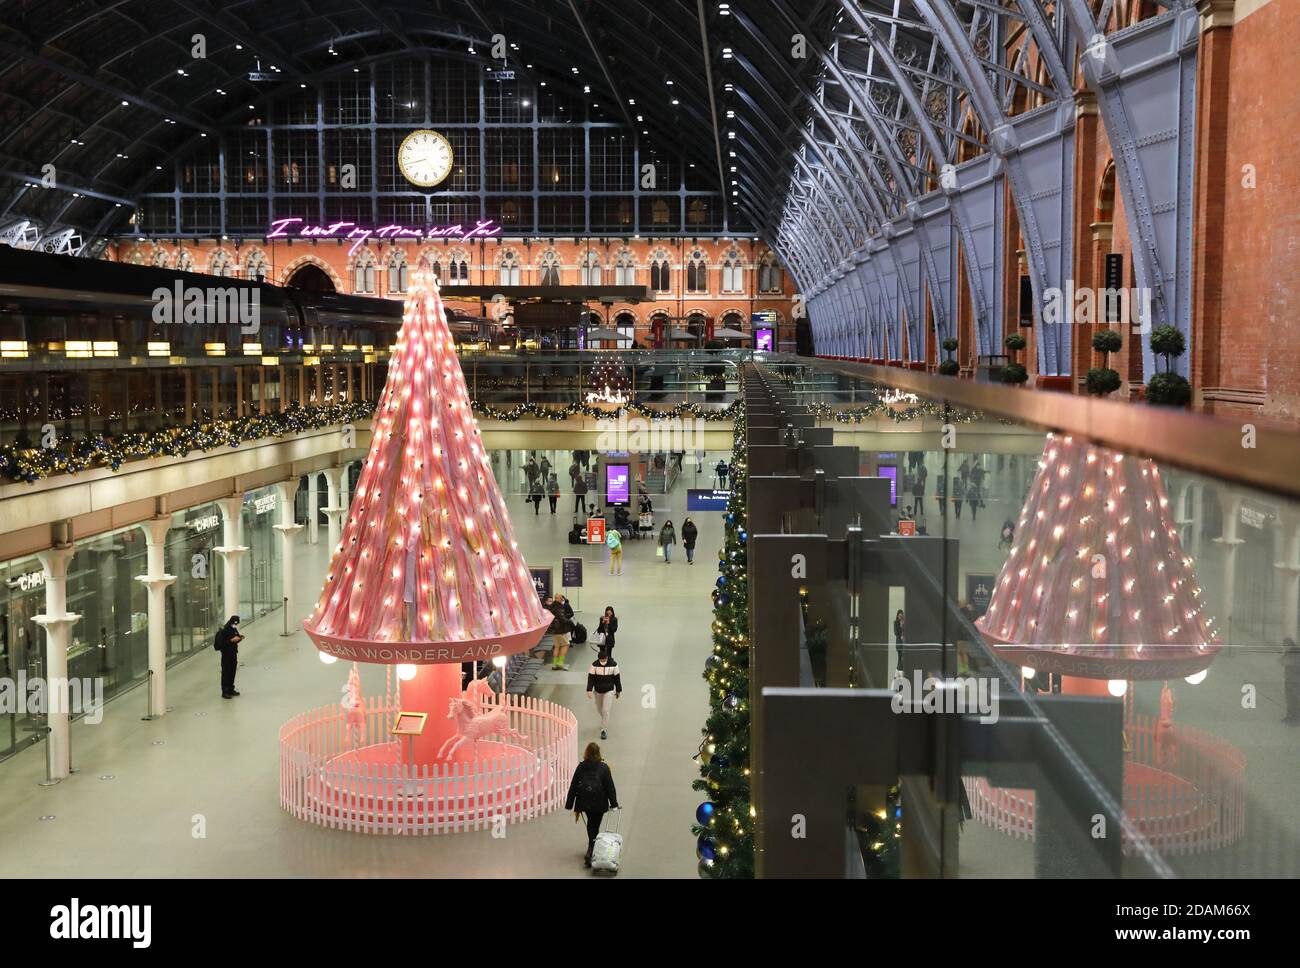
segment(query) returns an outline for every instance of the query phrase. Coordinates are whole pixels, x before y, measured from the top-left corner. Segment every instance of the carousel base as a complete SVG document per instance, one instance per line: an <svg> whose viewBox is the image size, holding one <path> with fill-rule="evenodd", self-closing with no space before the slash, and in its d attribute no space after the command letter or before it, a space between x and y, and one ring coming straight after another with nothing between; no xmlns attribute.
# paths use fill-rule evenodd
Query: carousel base
<svg viewBox="0 0 1300 968"><path fill-rule="evenodd" d="M1188 726L1177 725L1164 743L1157 740L1155 721L1148 716L1131 716L1125 732L1132 746L1123 769L1123 809L1143 838L1163 855L1176 856L1218 849L1238 841L1244 833L1245 819L1244 757L1234 745ZM1036 800L1033 789L993 787L982 777L964 777L963 781L974 819L1013 838L1035 840ZM1130 854L1134 845L1125 831L1123 853Z"/></svg>
<svg viewBox="0 0 1300 968"><path fill-rule="evenodd" d="M527 697L505 697L512 724L529 738L519 745L487 739L465 744L450 758L428 763L405 763L402 744L383 735L396 710L378 701L366 701L366 724L348 726L341 706L327 707L300 715L281 728L281 806L300 819L326 827L369 833L432 834L486 829L530 819L561 807L577 760L576 719L566 708Z"/></svg>

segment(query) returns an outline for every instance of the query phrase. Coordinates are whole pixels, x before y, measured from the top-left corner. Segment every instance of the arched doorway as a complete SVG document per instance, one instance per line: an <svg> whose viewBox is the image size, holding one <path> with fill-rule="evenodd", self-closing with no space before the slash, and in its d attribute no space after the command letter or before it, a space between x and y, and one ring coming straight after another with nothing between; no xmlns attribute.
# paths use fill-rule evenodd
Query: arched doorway
<svg viewBox="0 0 1300 968"><path fill-rule="evenodd" d="M332 293L336 291L333 281L327 273L319 267L310 263L306 263L296 269L287 281L285 285L316 293Z"/></svg>

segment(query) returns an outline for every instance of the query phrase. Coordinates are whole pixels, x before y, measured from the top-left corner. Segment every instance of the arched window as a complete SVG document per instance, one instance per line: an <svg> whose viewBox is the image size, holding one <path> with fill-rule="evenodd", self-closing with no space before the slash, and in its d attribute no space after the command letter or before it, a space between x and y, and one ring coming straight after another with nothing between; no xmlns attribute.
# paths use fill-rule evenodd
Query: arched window
<svg viewBox="0 0 1300 968"><path fill-rule="evenodd" d="M359 250L353 262L352 272L354 293L369 294L376 292L376 282L375 259L373 253L364 248Z"/></svg>
<svg viewBox="0 0 1300 968"><path fill-rule="evenodd" d="M615 327L619 335L618 344L622 347L630 347L635 339L635 330L636 320L634 315L627 311L621 311L615 318Z"/></svg>
<svg viewBox="0 0 1300 968"><path fill-rule="evenodd" d="M453 262L452 267L453 271L452 275L453 281L469 282L469 276L468 263L463 257L457 262Z"/></svg>
<svg viewBox="0 0 1300 968"><path fill-rule="evenodd" d="M409 269L405 253L400 250L394 250L388 261L388 273L387 288L390 293L406 293L408 288Z"/></svg>
<svg viewBox="0 0 1300 968"><path fill-rule="evenodd" d="M498 261L498 279L497 284L501 286L520 286L521 272L518 257L514 249L503 249Z"/></svg>
<svg viewBox="0 0 1300 968"><path fill-rule="evenodd" d="M585 286L600 286L602 279L602 268L599 254L593 251L588 251L584 257L581 266L581 284Z"/></svg>
<svg viewBox="0 0 1300 968"><path fill-rule="evenodd" d="M687 268L687 291L695 293L708 292L708 269L703 252L697 249L692 252Z"/></svg>
<svg viewBox="0 0 1300 968"><path fill-rule="evenodd" d="M223 250L218 250L212 255L209 265L209 274L221 277L228 277L234 274L234 265L228 253Z"/></svg>
<svg viewBox="0 0 1300 968"><path fill-rule="evenodd" d="M268 269L266 257L260 250L254 250L247 258L245 264L245 277L251 281L262 282L266 280Z"/></svg>
<svg viewBox="0 0 1300 968"><path fill-rule="evenodd" d="M734 248L725 253L722 271L722 281L721 292L744 292L744 275L743 260L740 252Z"/></svg>
<svg viewBox="0 0 1300 968"><path fill-rule="evenodd" d="M783 271L770 253L762 259L759 268L758 287L760 292L767 293L778 293L783 291L784 287Z"/></svg>
<svg viewBox="0 0 1300 968"><path fill-rule="evenodd" d="M670 211L668 203L664 200L660 199L656 199L652 204L652 221L654 225L668 225L670 222Z"/></svg>
<svg viewBox="0 0 1300 968"><path fill-rule="evenodd" d="M635 257L629 248L621 248L617 254L615 268L615 286L635 286Z"/></svg>
<svg viewBox="0 0 1300 968"><path fill-rule="evenodd" d="M539 259L539 286L557 286L561 285L560 264L559 254L552 248L545 249Z"/></svg>
<svg viewBox="0 0 1300 968"><path fill-rule="evenodd" d="M193 258L190 252L182 249L177 256L175 268L180 271L192 271L193 267Z"/></svg>
<svg viewBox="0 0 1300 968"><path fill-rule="evenodd" d="M168 263L168 256L165 250L160 249L156 249L153 254L151 264L156 267L166 267Z"/></svg>
<svg viewBox="0 0 1300 968"><path fill-rule="evenodd" d="M662 249L657 249L652 256L651 267L651 289L658 292L671 291L671 270L666 251Z"/></svg>

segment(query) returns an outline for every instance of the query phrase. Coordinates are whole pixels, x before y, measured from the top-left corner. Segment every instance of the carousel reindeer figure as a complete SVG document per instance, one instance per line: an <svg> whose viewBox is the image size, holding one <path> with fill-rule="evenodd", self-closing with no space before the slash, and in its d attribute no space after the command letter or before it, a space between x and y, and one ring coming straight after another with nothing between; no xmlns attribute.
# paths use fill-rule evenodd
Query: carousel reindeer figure
<svg viewBox="0 0 1300 968"><path fill-rule="evenodd" d="M494 735L510 739L525 740L527 736L510 727L509 712L504 708L497 708L488 713L476 714L476 707L472 702L462 697L455 697L450 700L448 719L456 719L456 734L444 741L438 755L440 759L451 756L467 740L473 742L476 758L478 741L487 736Z"/></svg>

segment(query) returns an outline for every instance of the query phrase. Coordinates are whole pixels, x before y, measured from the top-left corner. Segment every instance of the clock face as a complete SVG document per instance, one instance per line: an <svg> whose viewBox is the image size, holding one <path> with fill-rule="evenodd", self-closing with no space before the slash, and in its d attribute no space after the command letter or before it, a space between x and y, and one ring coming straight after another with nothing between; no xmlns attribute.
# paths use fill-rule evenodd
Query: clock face
<svg viewBox="0 0 1300 968"><path fill-rule="evenodd" d="M404 177L417 186L432 187L442 182L450 173L453 162L453 150L447 139L437 132L426 129L412 131L398 147L397 157L398 167Z"/></svg>

